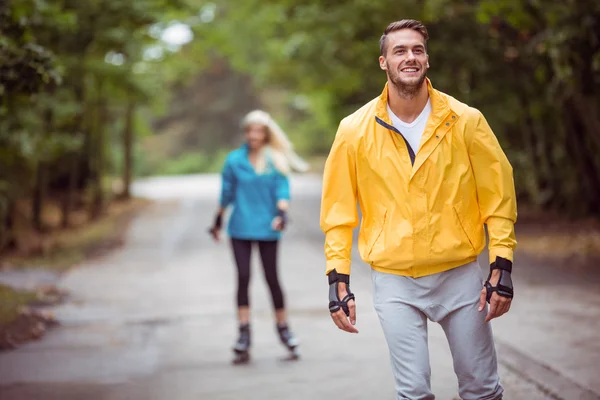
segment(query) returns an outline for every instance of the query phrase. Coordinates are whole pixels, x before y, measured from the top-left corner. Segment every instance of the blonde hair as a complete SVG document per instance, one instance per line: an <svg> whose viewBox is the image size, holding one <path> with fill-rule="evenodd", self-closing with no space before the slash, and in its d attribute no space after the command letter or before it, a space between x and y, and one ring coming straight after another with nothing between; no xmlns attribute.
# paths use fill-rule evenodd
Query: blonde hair
<svg viewBox="0 0 600 400"><path fill-rule="evenodd" d="M276 169L281 173L285 175L289 174L292 169L301 172L307 172L310 166L300 157L294 152L292 144L285 133L267 112L260 110L253 110L246 115L242 121L242 129L246 129L249 125L254 124L262 125L266 128L268 139L266 144L262 149L257 161L256 169L258 173L263 173L266 169L269 160L271 161Z"/></svg>

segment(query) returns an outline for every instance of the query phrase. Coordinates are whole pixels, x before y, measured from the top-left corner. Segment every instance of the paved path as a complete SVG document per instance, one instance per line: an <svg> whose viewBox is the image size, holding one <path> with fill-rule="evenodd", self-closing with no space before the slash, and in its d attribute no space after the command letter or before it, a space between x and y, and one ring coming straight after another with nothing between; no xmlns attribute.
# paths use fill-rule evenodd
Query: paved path
<svg viewBox="0 0 600 400"><path fill-rule="evenodd" d="M231 348L236 336L234 305L234 271L228 244L213 245L206 233L215 208L219 181L215 175L152 179L136 184L135 193L157 199L156 203L132 224L125 247L108 257L84 265L65 276L59 284L73 293L70 302L54 309L63 326L51 331L43 340L0 355L0 399L5 400L34 400L213 399L394 399L393 382L383 335L372 307L369 270L356 256L351 283L358 300L358 335L345 334L333 326L326 307L327 286L324 274L323 238L318 226L320 177L308 175L294 178L292 223L281 245L280 270L290 312L291 327L301 340L302 359L296 363L280 361L287 351L277 342L266 285L255 256L251 292L253 307L253 362L246 366L231 366ZM600 300L595 281L582 291L582 284L572 285L562 276L551 284L529 280L518 283L518 300L508 316L492 323L498 338L502 377L508 399L600 399L591 390L599 391L600 342L598 338ZM436 324L430 324L430 346L433 389L439 399L456 399L456 382L445 336Z"/></svg>

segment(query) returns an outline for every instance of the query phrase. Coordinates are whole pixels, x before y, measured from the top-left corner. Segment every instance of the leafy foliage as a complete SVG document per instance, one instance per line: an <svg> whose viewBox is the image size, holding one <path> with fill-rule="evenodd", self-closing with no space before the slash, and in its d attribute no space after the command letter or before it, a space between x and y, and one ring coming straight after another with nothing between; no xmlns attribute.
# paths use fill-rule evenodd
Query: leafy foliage
<svg viewBox="0 0 600 400"><path fill-rule="evenodd" d="M313 148L326 151L340 119L380 93L385 77L377 64L379 36L389 22L405 18L419 19L427 24L431 38L428 47L431 69L429 74L434 86L481 110L486 115L514 165L519 195L539 207L565 210L575 214L600 214L600 120L598 116L600 76L600 3L593 1L485 0L467 1L429 0L418 2L399 0L333 2L324 0L297 1L291 0L247 0L242 3L224 0L214 4L214 20L198 27L198 33L218 54L225 55L241 70L252 74L263 87L284 87L290 91L292 116L306 123L302 137L310 135ZM300 97L309 100L300 103L294 100Z"/></svg>
<svg viewBox="0 0 600 400"><path fill-rule="evenodd" d="M91 193L91 217L102 213L104 198L103 177L114 170L112 149L118 144L125 158L132 158L133 129L124 123L128 114L144 107L154 107L157 93L163 94L169 82L169 63L158 64L169 56L157 60L146 56L150 47L162 49L168 47L160 38L160 24L193 11L184 0L139 0L132 2L113 0L11 0L0 3L0 252L5 245L14 245L13 232L15 202L21 198L33 198L33 224L41 230L40 210L47 194L57 193L63 204L63 226L69 225L69 212L75 205L75 195ZM132 169L130 162L122 164Z"/></svg>
<svg viewBox="0 0 600 400"><path fill-rule="evenodd" d="M98 216L106 201L103 180L108 175L123 174L123 182L129 182L132 173L214 170L222 154L218 151L235 145L239 118L250 107L265 107L273 112L303 154L326 155L340 119L380 93L386 78L378 64L380 34L390 21L411 17L425 21L429 30L430 77L434 86L483 111L513 163L519 198L544 209L567 211L575 215L600 215L600 94L600 2L589 0L477 0L469 1L349 0L342 3L328 0L135 0L6 0L0 3L0 249L12 243L17 199L32 199L33 226L43 230L39 209L49 195L61 199L64 226L69 226L69 211L81 203L90 208L90 217ZM192 153L176 161L155 161L145 149L165 148L170 139L155 137L144 148L133 138L165 129L174 132ZM164 31L182 23L191 28L196 39L183 47L162 41Z"/></svg>

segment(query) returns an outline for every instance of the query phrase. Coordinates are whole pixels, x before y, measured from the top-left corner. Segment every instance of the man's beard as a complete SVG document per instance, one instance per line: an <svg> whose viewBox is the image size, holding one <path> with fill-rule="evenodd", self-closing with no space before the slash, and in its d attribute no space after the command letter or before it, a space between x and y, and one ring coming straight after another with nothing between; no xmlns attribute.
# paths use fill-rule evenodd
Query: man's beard
<svg viewBox="0 0 600 400"><path fill-rule="evenodd" d="M396 88L399 94L403 97L408 99L413 98L416 96L423 84L426 78L426 69L422 68L423 72L422 74L416 82L407 83L402 81L400 77L401 72L392 73L389 64L386 63L388 71L388 76L390 80Z"/></svg>

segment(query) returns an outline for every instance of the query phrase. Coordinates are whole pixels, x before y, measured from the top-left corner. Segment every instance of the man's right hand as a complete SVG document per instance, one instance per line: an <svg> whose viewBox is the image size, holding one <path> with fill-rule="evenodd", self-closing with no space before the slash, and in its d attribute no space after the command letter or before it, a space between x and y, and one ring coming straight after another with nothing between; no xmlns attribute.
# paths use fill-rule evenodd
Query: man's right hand
<svg viewBox="0 0 600 400"><path fill-rule="evenodd" d="M343 330L350 333L358 333L358 330L354 326L356 323L356 307L355 300L349 300L348 303L349 317L347 317L343 309L340 309L334 313L330 313L333 321L339 329ZM346 283L340 282L338 284L338 298L343 299L348 293L346 287Z"/></svg>

